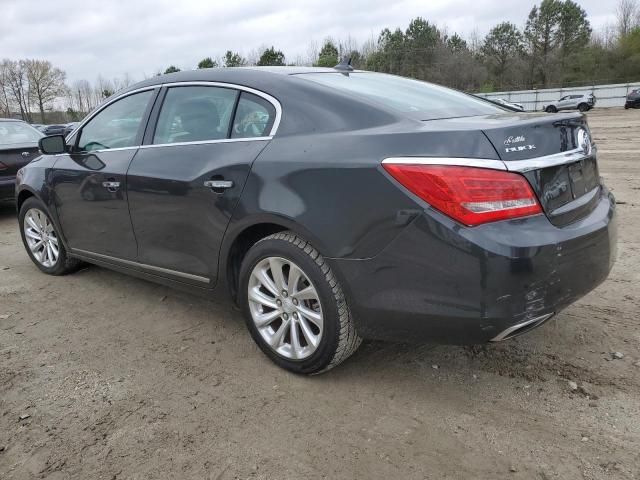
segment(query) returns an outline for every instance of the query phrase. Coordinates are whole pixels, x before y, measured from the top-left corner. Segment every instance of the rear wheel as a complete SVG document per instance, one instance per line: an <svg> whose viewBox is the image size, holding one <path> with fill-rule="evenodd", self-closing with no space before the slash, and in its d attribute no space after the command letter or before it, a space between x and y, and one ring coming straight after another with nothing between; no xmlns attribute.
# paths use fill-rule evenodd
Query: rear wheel
<svg viewBox="0 0 640 480"><path fill-rule="evenodd" d="M19 221L21 235L26 251L33 262L42 272L53 275L64 275L77 269L81 262L75 259L69 258L58 233L42 202L34 197L30 197L22 204L19 214Z"/></svg>
<svg viewBox="0 0 640 480"><path fill-rule="evenodd" d="M578 105L578 108L580 112L585 112L589 110L589 106L587 104L583 103L582 103Z"/></svg>
<svg viewBox="0 0 640 480"><path fill-rule="evenodd" d="M295 373L312 374L329 370L348 358L361 343L341 288L329 266L310 243L291 232L281 232L262 239L251 248L243 261L240 274L239 299L245 314L247 326L254 340L265 354L279 366Z"/></svg>
<svg viewBox="0 0 640 480"><path fill-rule="evenodd" d="M557 112L557 108L554 106L551 105L545 108L547 109L545 111L548 113L555 113Z"/></svg>

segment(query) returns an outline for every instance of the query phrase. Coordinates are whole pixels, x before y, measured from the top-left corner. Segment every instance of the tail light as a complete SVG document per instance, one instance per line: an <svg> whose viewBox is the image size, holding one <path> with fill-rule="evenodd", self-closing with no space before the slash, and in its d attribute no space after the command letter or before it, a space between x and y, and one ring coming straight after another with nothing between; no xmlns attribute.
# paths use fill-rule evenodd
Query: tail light
<svg viewBox="0 0 640 480"><path fill-rule="evenodd" d="M0 171L8 169L8 168L4 163L0 162Z"/></svg>
<svg viewBox="0 0 640 480"><path fill-rule="evenodd" d="M498 170L461 166L404 164L398 163L384 163L383 168L406 188L438 210L465 225L472 226L490 222L527 216L541 213L541 207L528 181L520 174Z"/></svg>

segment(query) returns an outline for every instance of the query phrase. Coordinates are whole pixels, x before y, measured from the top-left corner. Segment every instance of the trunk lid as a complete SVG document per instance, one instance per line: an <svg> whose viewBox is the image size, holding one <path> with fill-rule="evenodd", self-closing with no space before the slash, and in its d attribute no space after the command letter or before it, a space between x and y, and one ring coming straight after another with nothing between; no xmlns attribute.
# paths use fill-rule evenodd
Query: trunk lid
<svg viewBox="0 0 640 480"><path fill-rule="evenodd" d="M580 113L552 114L535 113L513 113L453 120L457 123L464 123L466 130L475 127L484 132L509 170L521 172L529 181L550 221L557 226L567 225L587 215L597 204L600 183L595 148L585 152L581 140L586 136L590 145L590 135L585 116Z"/></svg>
<svg viewBox="0 0 640 480"><path fill-rule="evenodd" d="M18 170L27 164L38 156L38 146L35 144L30 143L26 144L20 144L0 145L0 176L15 176Z"/></svg>

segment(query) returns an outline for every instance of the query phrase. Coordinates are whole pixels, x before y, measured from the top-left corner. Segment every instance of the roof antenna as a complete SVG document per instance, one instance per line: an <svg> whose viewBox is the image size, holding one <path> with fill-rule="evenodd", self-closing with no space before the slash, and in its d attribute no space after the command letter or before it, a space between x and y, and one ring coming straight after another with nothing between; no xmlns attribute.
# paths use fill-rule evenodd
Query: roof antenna
<svg viewBox="0 0 640 480"><path fill-rule="evenodd" d="M345 57L344 59L339 62L341 63L339 63L333 67L336 71L337 70L345 72L353 71L354 69L351 65L351 57Z"/></svg>

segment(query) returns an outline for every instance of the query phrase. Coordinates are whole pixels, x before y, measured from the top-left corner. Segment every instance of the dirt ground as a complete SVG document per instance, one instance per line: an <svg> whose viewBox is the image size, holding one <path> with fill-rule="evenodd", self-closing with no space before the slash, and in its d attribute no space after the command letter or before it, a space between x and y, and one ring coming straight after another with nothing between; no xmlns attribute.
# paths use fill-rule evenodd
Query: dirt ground
<svg viewBox="0 0 640 480"><path fill-rule="evenodd" d="M640 111L611 110L589 112L590 125L599 147L600 171L617 197L619 217L619 258L610 277L603 285L543 327L523 337L500 344L471 348L366 342L351 360L325 375L310 378L295 376L273 366L253 343L239 314L227 300L207 301L95 266L66 277L55 278L41 274L24 254L13 209L0 210L0 479L5 479L298 479L302 478L487 479L640 479L640 146Z"/></svg>

